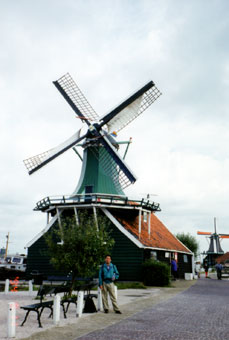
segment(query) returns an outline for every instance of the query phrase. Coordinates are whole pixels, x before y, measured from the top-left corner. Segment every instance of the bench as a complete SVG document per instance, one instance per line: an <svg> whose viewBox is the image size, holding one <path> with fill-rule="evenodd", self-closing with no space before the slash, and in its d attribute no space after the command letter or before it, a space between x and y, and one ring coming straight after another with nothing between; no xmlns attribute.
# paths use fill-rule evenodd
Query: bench
<svg viewBox="0 0 229 340"><path fill-rule="evenodd" d="M37 313L37 318L39 326L40 327L42 327L41 320L41 316L43 312L44 309L47 308L51 310L49 317L50 318L52 317L53 313L53 300L43 302L43 299L45 295L50 294L51 296L52 292L50 289L50 286L45 286L41 285L36 296L40 298L40 302L38 303L25 306L21 306L20 308L25 310L27 311L24 319L21 325L22 326L23 326L27 319L30 312L33 311Z"/></svg>
<svg viewBox="0 0 229 340"><path fill-rule="evenodd" d="M67 283L71 281L72 279L72 277L70 276L57 276L51 275L53 276L49 276L46 278L48 279L46 280L51 282L51 286L53 283L54 282L65 282Z"/></svg>
<svg viewBox="0 0 229 340"><path fill-rule="evenodd" d="M45 308L49 308L51 312L50 313L49 318L51 318L53 314L53 300L47 301L43 301L44 296L49 295L55 295L59 293L69 293L69 288L70 288L68 284L55 286L51 284L52 285L41 285L36 296L40 298L40 302L38 303L19 307L27 311L24 319L21 325L22 326L24 325L28 317L30 312L36 312L38 321L39 327L42 327L41 320L41 316ZM97 298L97 294L91 294L91 289L97 284L94 282L90 282L86 284L80 285L76 288L77 292L84 291L84 299L85 303L84 310L85 313L90 312L97 312L93 302L92 298ZM77 306L77 296L75 297L67 297L61 301L61 305L63 309L64 318L67 318L66 314L67 314L70 304L73 303ZM62 276L60 281L63 281ZM67 304L67 306L64 305Z"/></svg>
<svg viewBox="0 0 229 340"><path fill-rule="evenodd" d="M97 294L93 294L90 292L93 287L97 284L93 282L89 282L89 283L81 285L80 284L77 288L76 286L77 293L77 295L79 291L83 291L84 293L84 299L85 303L84 308L84 313L92 312L96 312L97 311L94 305L92 298L97 298L98 296ZM68 311L69 307L71 303L75 304L76 307L77 305L77 296L73 296L75 297L70 297L64 298L61 302L61 304L63 308L64 317L66 318L67 317L66 315ZM66 308L65 305L65 304L67 304Z"/></svg>
<svg viewBox="0 0 229 340"><path fill-rule="evenodd" d="M40 327L42 327L41 320L40 320L42 313L45 308L49 308L51 311L51 312L49 316L50 319L53 314L53 301L45 301L47 302L42 302L35 304L33 304L25 306L19 307L22 309L26 310L27 312L24 320L21 325L22 327L26 321L28 316L31 311L33 311L37 313L37 318L39 326Z"/></svg>

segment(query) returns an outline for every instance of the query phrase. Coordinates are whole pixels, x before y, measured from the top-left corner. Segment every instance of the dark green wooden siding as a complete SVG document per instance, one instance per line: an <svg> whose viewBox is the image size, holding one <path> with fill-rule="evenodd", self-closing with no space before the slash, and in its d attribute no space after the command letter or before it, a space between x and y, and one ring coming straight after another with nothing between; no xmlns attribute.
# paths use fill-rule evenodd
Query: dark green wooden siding
<svg viewBox="0 0 229 340"><path fill-rule="evenodd" d="M143 261L143 249L140 249L121 232L113 225L111 225L110 220L107 219L110 226L112 230L111 237L115 239L115 244L111 254L113 263L116 264L120 273L120 280L126 280L130 281L137 280L141 280L141 265ZM46 276L55 275L62 275L68 273L60 273L51 265L44 236L41 236L34 244L30 246L28 250L28 254L27 275L29 275L32 270L37 270L42 273ZM65 210L65 215L73 215L73 210ZM49 232L51 232L54 228L58 227L58 223L56 222Z"/></svg>
<svg viewBox="0 0 229 340"><path fill-rule="evenodd" d="M141 267L142 266L144 250L138 247L126 236L113 225L113 228L111 236L115 241L115 245L111 253L112 257L112 261L117 267L119 271L120 275L120 280L123 281L136 281L134 280L140 281L142 280Z"/></svg>
<svg viewBox="0 0 229 340"><path fill-rule="evenodd" d="M59 275L68 274L66 273L61 273L56 270L52 265L50 262L50 258L44 236L41 236L35 243L28 248L27 271L26 269L27 276L29 276L32 270L37 270L41 273L42 273L46 276L55 275ZM57 221L50 231L54 228L58 227Z"/></svg>
<svg viewBox="0 0 229 340"><path fill-rule="evenodd" d="M150 249L143 249L138 247L114 225L107 218L107 222L111 229L111 236L115 241L114 247L111 253L112 257L112 261L117 267L119 271L121 281L142 281L142 264L145 259L150 257ZM51 265L44 236L41 236L28 250L28 255L27 274L30 274L32 270L37 270L46 276L53 275L63 275L68 273L59 272ZM192 268L191 257L192 256L188 255L188 263L184 262L183 254L178 253L178 274L180 278L183 278L185 272L190 273ZM169 263L171 259L165 258L165 250L157 250L157 260ZM66 209L63 215L73 215L73 209ZM51 229L58 227L57 221Z"/></svg>

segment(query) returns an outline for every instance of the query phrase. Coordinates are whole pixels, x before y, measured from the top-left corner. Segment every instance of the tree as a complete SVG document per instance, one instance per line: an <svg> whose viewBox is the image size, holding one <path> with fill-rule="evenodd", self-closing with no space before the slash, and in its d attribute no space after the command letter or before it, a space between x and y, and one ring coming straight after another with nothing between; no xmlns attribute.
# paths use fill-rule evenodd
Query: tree
<svg viewBox="0 0 229 340"><path fill-rule="evenodd" d="M178 233L176 236L181 242L195 254L196 257L197 253L199 246L197 239L189 233Z"/></svg>
<svg viewBox="0 0 229 340"><path fill-rule="evenodd" d="M110 233L108 230L109 223L104 216L97 216L97 222L94 217L94 216L85 211L83 212L79 212L78 217L78 222L77 224L75 216L62 218L60 227L47 234L45 238L48 246L48 250L51 257L51 262L56 269L67 272L71 272L72 278L70 293L71 294L73 289L74 283L77 277L85 278L93 275L104 258L107 253L108 255L114 244L114 240L110 238Z"/></svg>

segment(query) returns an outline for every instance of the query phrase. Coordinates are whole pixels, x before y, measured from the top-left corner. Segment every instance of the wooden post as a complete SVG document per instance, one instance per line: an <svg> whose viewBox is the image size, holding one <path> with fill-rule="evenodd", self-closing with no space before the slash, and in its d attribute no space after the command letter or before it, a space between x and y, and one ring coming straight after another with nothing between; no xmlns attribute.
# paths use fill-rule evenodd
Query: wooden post
<svg viewBox="0 0 229 340"><path fill-rule="evenodd" d="M9 302L8 305L7 326L7 336L8 338L12 338L15 337L16 333L16 306L14 302Z"/></svg>
<svg viewBox="0 0 229 340"><path fill-rule="evenodd" d="M53 314L53 319L54 325L58 325L60 320L60 296L58 293L54 298Z"/></svg>
<svg viewBox="0 0 229 340"><path fill-rule="evenodd" d="M29 295L32 295L33 293L33 287L32 280L29 280Z"/></svg>
<svg viewBox="0 0 229 340"><path fill-rule="evenodd" d="M77 210L75 206L74 208L75 217L76 221L76 224L79 225L79 220Z"/></svg>
<svg viewBox="0 0 229 340"><path fill-rule="evenodd" d="M81 317L82 316L83 308L84 297L84 293L83 291L79 291L78 293L77 304L77 308L76 315L77 317Z"/></svg>
<svg viewBox="0 0 229 340"><path fill-rule="evenodd" d="M49 224L49 212L47 212L47 224Z"/></svg>
<svg viewBox="0 0 229 340"><path fill-rule="evenodd" d="M98 311L102 311L103 310L102 297L102 292L99 286L98 289L98 294L97 305L97 309Z"/></svg>
<svg viewBox="0 0 229 340"><path fill-rule="evenodd" d="M99 230L98 226L97 215L96 211L96 207L93 206L93 210L95 222L97 230L98 231Z"/></svg>
<svg viewBox="0 0 229 340"><path fill-rule="evenodd" d="M118 292L117 287L118 286L114 285L115 295L117 301L118 296Z"/></svg>
<svg viewBox="0 0 229 340"><path fill-rule="evenodd" d="M5 294L8 294L9 290L9 279L6 279L5 282Z"/></svg>
<svg viewBox="0 0 229 340"><path fill-rule="evenodd" d="M61 230L61 223L60 212L58 208L56 208L58 220L59 226Z"/></svg>
<svg viewBox="0 0 229 340"><path fill-rule="evenodd" d="M148 233L150 237L151 231L151 212L149 212L148 215Z"/></svg>
<svg viewBox="0 0 229 340"><path fill-rule="evenodd" d="M139 210L139 231L138 229L139 233L139 237L141 233L141 222L142 212L140 208Z"/></svg>

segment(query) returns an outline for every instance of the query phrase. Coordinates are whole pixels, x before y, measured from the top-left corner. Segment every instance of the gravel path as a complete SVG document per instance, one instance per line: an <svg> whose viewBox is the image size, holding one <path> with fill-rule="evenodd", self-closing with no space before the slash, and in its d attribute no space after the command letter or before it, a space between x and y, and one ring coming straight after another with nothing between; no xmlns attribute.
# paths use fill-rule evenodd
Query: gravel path
<svg viewBox="0 0 229 340"><path fill-rule="evenodd" d="M187 290L166 301L144 310L128 318L102 330L91 333L77 338L81 340L142 340L146 339L153 340L229 340L229 323L228 319L229 313L229 281L224 280L220 281L215 279L206 279L204 278L197 281L197 283Z"/></svg>

